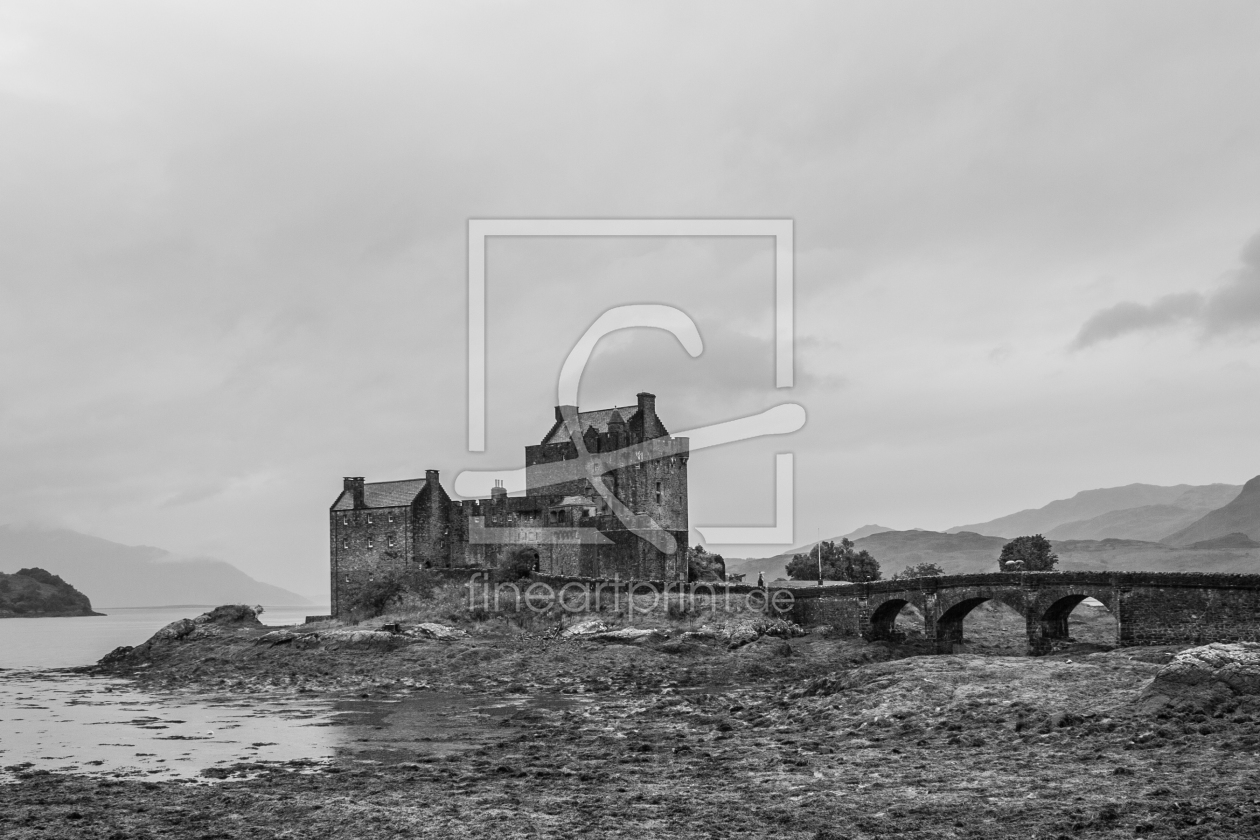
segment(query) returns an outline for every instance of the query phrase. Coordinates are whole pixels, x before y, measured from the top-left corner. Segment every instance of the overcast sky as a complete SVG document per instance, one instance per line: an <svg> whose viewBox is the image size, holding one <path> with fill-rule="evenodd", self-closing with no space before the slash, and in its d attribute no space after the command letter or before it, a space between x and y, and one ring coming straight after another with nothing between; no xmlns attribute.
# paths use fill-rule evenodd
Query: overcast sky
<svg viewBox="0 0 1260 840"><path fill-rule="evenodd" d="M346 474L394 480L439 467L449 488L457 470L516 467L552 423L557 373L570 346L601 311L621 303L670 303L693 315L707 346L694 361L664 332L634 331L603 342L583 381L582 408L629 403L649 389L672 430L736 418L791 399L807 407L809 424L795 435L706 450L690 460L692 525L772 525L774 452L796 452L796 542L869 524L937 529L987 519L1092 488L1133 483L1240 483L1260 472L1255 444L1260 382L1260 6L1249 2L739 3L55 3L7 1L0 16L0 521L60 525L111 539L224 558L261 579L326 599L327 512ZM774 389L771 239L492 239L488 259L488 451L466 452L466 227L469 217L746 217L796 220L797 387ZM714 547L738 556L781 551Z"/></svg>

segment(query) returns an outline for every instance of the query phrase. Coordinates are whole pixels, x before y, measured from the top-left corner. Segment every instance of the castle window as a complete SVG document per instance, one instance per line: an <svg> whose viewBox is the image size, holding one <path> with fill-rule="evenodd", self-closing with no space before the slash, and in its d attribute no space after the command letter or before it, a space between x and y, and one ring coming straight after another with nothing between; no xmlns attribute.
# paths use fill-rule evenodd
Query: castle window
<svg viewBox="0 0 1260 840"><path fill-rule="evenodd" d="M369 526L373 524L373 518L372 514L367 514L366 518L366 522Z"/></svg>
<svg viewBox="0 0 1260 840"><path fill-rule="evenodd" d="M395 547L395 538L392 534L388 536L387 541L389 547Z"/></svg>
<svg viewBox="0 0 1260 840"><path fill-rule="evenodd" d="M661 482L657 481L656 485L655 497L657 505L662 503L662 487Z"/></svg>
<svg viewBox="0 0 1260 840"><path fill-rule="evenodd" d="M343 515L342 518L342 525L348 525L349 523L349 516L347 515Z"/></svg>
<svg viewBox="0 0 1260 840"><path fill-rule="evenodd" d="M395 516L393 512L390 512L387 517L390 524L393 524L395 521Z"/></svg>
<svg viewBox="0 0 1260 840"><path fill-rule="evenodd" d="M374 541L373 537L369 536L367 538L367 548L372 549L374 546Z"/></svg>
<svg viewBox="0 0 1260 840"><path fill-rule="evenodd" d="M344 537L346 538L343 538L343 548L348 549L350 546L350 541L348 537Z"/></svg>

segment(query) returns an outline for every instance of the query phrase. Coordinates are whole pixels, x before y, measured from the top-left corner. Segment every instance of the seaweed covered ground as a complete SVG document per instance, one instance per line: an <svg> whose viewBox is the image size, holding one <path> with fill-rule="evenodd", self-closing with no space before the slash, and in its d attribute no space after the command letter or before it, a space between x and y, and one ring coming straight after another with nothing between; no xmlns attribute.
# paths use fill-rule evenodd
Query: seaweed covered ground
<svg viewBox="0 0 1260 840"><path fill-rule="evenodd" d="M725 624L690 621L580 633L488 622L435 639L435 632L387 633L365 627L277 630L231 619L180 627L148 647L112 656L100 672L128 675L151 689L305 693L377 698L388 704L442 690L474 697L531 698L518 712L495 720L487 738L465 749L432 751L392 738L388 714L375 744L320 765L239 765L184 784L23 772L1 790L0 835L7 837L196 838L590 837L991 838L1159 837L1252 838L1260 835L1260 699L1252 651L1166 648L1108 649L1105 612L1074 614L1078 642L1044 658L1019 655L1023 630L999 609L985 609L968 618L969 652L937 657L913 637L900 646L793 629L743 616ZM547 703L547 698L581 698L581 703Z"/></svg>

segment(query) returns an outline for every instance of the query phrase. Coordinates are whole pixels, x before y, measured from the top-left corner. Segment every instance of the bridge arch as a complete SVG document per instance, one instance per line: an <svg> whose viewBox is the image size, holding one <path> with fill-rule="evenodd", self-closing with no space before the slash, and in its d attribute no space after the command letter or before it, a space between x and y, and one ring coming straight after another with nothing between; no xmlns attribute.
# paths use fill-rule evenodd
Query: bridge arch
<svg viewBox="0 0 1260 840"><path fill-rule="evenodd" d="M952 653L957 645L961 645L963 641L963 623L966 616L973 610L986 601L993 599L987 595L974 595L957 601L943 610L936 622L936 644L938 653Z"/></svg>
<svg viewBox="0 0 1260 840"><path fill-rule="evenodd" d="M908 599L894 597L885 600L872 610L870 618L870 626L867 637L871 640L895 640L900 638L900 634L895 630L895 622L902 609L910 603Z"/></svg>
<svg viewBox="0 0 1260 840"><path fill-rule="evenodd" d="M1029 639L1031 653L1038 654L1049 652L1055 641L1070 639L1069 617L1078 606L1089 597L1101 602L1111 614L1115 616L1114 593L1109 588L1092 591L1074 587L1069 591L1053 591L1038 599L1029 616ZM1117 623L1115 644L1119 643L1119 627Z"/></svg>

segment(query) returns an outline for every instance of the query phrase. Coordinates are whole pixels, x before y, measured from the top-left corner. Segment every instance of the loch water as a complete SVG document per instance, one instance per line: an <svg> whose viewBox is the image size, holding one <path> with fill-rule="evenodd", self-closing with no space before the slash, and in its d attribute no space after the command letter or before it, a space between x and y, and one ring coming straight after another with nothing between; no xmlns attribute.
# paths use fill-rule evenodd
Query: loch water
<svg viewBox="0 0 1260 840"><path fill-rule="evenodd" d="M120 645L138 645L171 621L204 613L209 606L101 610L108 616L0 620L0 786L26 773L44 771L151 780L180 780L212 783L230 772L238 775L260 765L283 765L297 772L316 772L334 759L372 765L412 761L469 749L509 736L512 730L499 725L520 714L555 714L582 705L582 698L488 697L420 688L364 698L356 695L318 697L298 692L206 693L189 688L175 691L140 690L130 680L87 676L67 669L90 664ZM260 618L268 625L300 624L307 614L327 613L327 607L267 608Z"/></svg>

